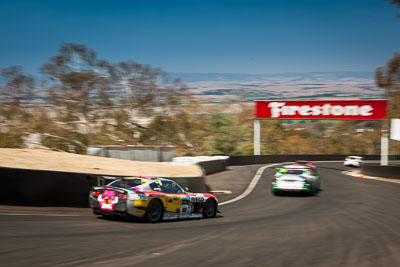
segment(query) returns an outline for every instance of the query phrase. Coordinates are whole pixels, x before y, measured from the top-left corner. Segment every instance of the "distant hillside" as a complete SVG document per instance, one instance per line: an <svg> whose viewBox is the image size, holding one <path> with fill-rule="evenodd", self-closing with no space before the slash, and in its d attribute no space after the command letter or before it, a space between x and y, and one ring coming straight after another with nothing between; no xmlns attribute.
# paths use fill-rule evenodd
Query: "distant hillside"
<svg viewBox="0 0 400 267"><path fill-rule="evenodd" d="M322 72L300 73L288 73L266 74L252 74L230 73L194 73L176 72L172 72L174 73L169 73L172 78L176 78L178 77L182 78L184 83L189 83L203 81L251 81L258 80L271 79L279 77L298 77L314 79L319 79L323 77L332 79L351 78L357 78L374 79L374 74L371 72Z"/></svg>
<svg viewBox="0 0 400 267"><path fill-rule="evenodd" d="M293 73L271 74L243 74L209 73L170 73L171 77L175 78L178 77L182 78L182 82L188 85L192 94L203 102L225 102L225 98L239 98L246 101L252 101L256 99L295 99L342 98L383 98L383 90L375 85L373 73L369 72L315 72L313 73Z"/></svg>

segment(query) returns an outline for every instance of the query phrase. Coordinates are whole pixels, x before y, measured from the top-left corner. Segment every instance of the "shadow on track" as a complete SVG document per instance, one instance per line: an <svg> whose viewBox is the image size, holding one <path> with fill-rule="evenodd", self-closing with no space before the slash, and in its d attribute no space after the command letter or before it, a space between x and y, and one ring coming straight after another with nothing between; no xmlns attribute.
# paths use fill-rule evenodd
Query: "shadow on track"
<svg viewBox="0 0 400 267"><path fill-rule="evenodd" d="M224 216L219 214L215 216L217 217L211 218L196 218L178 219L162 220L158 222L154 223L148 222L145 220L140 218L132 217L128 218L123 216L117 216L119 215L113 216L96 216L96 219L101 220L108 221L112 221L131 224L129 223L140 224L162 224L175 222L188 221L197 221L202 220L217 219L224 218Z"/></svg>
<svg viewBox="0 0 400 267"><path fill-rule="evenodd" d="M298 198L302 198L317 197L321 197L317 194L313 195L312 194L297 192L280 192L279 195L272 195L279 198L280 197L285 197Z"/></svg>

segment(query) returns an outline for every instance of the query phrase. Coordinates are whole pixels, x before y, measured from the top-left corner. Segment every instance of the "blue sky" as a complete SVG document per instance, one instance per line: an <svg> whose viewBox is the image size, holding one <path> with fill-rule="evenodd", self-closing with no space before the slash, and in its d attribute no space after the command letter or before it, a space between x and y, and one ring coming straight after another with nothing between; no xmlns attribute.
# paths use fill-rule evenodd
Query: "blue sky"
<svg viewBox="0 0 400 267"><path fill-rule="evenodd" d="M258 1L252 0L234 1L205 0L167 1L75 0L30 1L10 0L0 0L0 68L15 65L22 65L27 72L34 74L43 63L56 54L62 43L69 42L84 44L95 50L100 58L115 62L130 60L160 68L168 72L233 73L267 74L274 73L299 72L374 71L376 67L383 66L395 51L400 51L400 17L396 16L397 8L382 0L316 0Z"/></svg>

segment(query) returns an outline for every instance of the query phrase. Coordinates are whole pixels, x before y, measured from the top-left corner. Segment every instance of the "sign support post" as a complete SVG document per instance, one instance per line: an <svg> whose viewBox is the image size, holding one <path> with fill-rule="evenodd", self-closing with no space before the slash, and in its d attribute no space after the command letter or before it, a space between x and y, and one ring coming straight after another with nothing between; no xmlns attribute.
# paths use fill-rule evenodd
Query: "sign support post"
<svg viewBox="0 0 400 267"><path fill-rule="evenodd" d="M395 118L391 119L390 135L390 139L395 141L391 144L392 155L394 155L389 158L393 161L395 161L396 157L395 156L397 151L396 148L396 141L400 141L400 119L398 118ZM390 140L389 141L390 143Z"/></svg>
<svg viewBox="0 0 400 267"><path fill-rule="evenodd" d="M260 142L261 144L260 131L260 120L258 119L254 119L254 155L261 155Z"/></svg>
<svg viewBox="0 0 400 267"><path fill-rule="evenodd" d="M382 131L381 142L381 166L387 166L388 164L388 157L389 139L387 130L383 130L385 131Z"/></svg>

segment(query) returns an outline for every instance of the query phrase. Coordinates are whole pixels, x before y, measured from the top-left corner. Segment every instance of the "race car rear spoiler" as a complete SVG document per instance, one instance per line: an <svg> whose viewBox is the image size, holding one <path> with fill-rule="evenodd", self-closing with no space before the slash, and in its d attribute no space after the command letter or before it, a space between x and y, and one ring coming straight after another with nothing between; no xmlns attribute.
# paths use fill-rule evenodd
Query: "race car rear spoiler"
<svg viewBox="0 0 400 267"><path fill-rule="evenodd" d="M277 169L311 169L311 167L302 165L285 165L280 168Z"/></svg>
<svg viewBox="0 0 400 267"><path fill-rule="evenodd" d="M157 177L141 176L104 176L100 175L98 176L97 177L97 186L103 186L117 179L135 179L135 178L139 179L143 178L144 179L155 179L153 180L161 179L161 177Z"/></svg>

